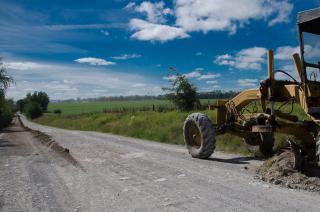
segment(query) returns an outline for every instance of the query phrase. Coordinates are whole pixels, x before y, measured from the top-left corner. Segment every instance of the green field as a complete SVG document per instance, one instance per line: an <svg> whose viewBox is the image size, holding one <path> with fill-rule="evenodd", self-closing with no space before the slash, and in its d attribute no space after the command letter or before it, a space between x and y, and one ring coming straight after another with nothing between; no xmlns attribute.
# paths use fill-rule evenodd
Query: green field
<svg viewBox="0 0 320 212"><path fill-rule="evenodd" d="M147 110L152 110L154 104L156 111L160 108L174 108L174 105L170 101L166 100L125 100L124 101L120 101L98 102L92 102L70 103L50 103L48 107L48 111L52 112L57 109L59 109L63 112L61 113L67 115L84 114L89 113L102 112L105 110L109 112L122 110L126 110L126 111L142 109ZM201 100L201 104L206 104L214 102L216 100Z"/></svg>

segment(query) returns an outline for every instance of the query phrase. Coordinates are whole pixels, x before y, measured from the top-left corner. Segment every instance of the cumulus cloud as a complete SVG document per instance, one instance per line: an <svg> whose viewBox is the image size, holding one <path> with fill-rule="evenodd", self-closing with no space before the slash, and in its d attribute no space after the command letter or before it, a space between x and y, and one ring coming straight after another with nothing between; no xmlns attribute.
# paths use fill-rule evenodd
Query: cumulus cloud
<svg viewBox="0 0 320 212"><path fill-rule="evenodd" d="M288 65L284 65L280 67L280 70L282 70L286 72L292 76L292 77L298 81L300 81L300 78L297 71L295 66L291 64L286 64ZM276 79L283 80L287 80L292 81L293 79L284 74L280 72L277 72L275 75Z"/></svg>
<svg viewBox="0 0 320 212"><path fill-rule="evenodd" d="M193 71L182 75L185 76L187 78L192 79L203 80L207 80L219 78L222 75L220 74L209 73L203 74L200 72L203 71L203 68L198 68ZM176 79L176 75L172 74L165 77L163 77L163 79L168 80L174 80Z"/></svg>
<svg viewBox="0 0 320 212"><path fill-rule="evenodd" d="M86 57L88 58L81 58L74 60L75 62L82 63L86 63L92 65L98 66L102 66L115 65L116 63L108 61L105 60L105 59L90 57Z"/></svg>
<svg viewBox="0 0 320 212"><path fill-rule="evenodd" d="M157 41L163 42L179 38L179 39L184 38L186 38L191 37L186 33L185 33L183 29L171 26L153 23L139 19L132 19L129 24L130 28L136 32L131 36L132 38L140 40Z"/></svg>
<svg viewBox="0 0 320 212"><path fill-rule="evenodd" d="M206 81L207 84L217 84L219 82L216 80L212 80L214 81Z"/></svg>
<svg viewBox="0 0 320 212"><path fill-rule="evenodd" d="M20 70L26 70L38 68L45 68L45 65L36 63L34 62L4 62L4 64L7 68L11 69Z"/></svg>
<svg viewBox="0 0 320 212"><path fill-rule="evenodd" d="M231 33L235 33L238 27L242 26L248 23L252 20L268 20L268 24L271 26L279 23L288 22L293 6L288 0L282 0L278 1L272 0L239 0L235 1L215 0L177 0L175 6L176 24L187 31L201 31L205 32L212 31L228 31Z"/></svg>
<svg viewBox="0 0 320 212"><path fill-rule="evenodd" d="M199 77L198 80L205 80L218 78L222 75L221 74L217 74L207 73L209 74L204 74Z"/></svg>
<svg viewBox="0 0 320 212"><path fill-rule="evenodd" d="M196 70L197 71L193 71L189 73L183 75L186 77L189 78L196 78L201 77L201 73L200 72Z"/></svg>
<svg viewBox="0 0 320 212"><path fill-rule="evenodd" d="M169 8L165 8L165 5L163 1L157 2L158 3L153 3L148 1L144 1L139 5L133 5L129 3L126 8L133 9L138 12L146 14L147 18L148 21L154 23L164 23L167 21L165 17L167 15L172 15L173 13L173 11Z"/></svg>
<svg viewBox="0 0 320 212"><path fill-rule="evenodd" d="M177 78L176 75L169 75L162 78L162 79L171 81L176 79Z"/></svg>
<svg viewBox="0 0 320 212"><path fill-rule="evenodd" d="M128 10L134 11L146 14L146 20L142 20L137 24L137 19L132 19L130 22L131 28L137 31L138 35L134 33L133 37L142 40L157 40L164 41L189 37L188 32L201 31L205 33L211 31L229 31L230 34L235 34L238 28L243 27L254 20L259 20L267 22L269 26L272 26L281 23L286 23L290 21L290 15L293 9L293 4L286 0L239 0L235 1L217 0L175 0L173 9L165 7L164 1L153 3L149 1L144 1L139 5L132 2L125 7ZM163 25L168 22L167 15L171 15L175 17L175 23ZM162 36L166 33L170 34L169 38L165 39ZM134 27L138 24L141 25L144 21L144 27ZM150 36L150 31L152 31L152 36ZM146 23L148 23L148 27L146 27Z"/></svg>
<svg viewBox="0 0 320 212"><path fill-rule="evenodd" d="M198 52L194 55L199 56L203 56L205 54L202 52Z"/></svg>
<svg viewBox="0 0 320 212"><path fill-rule="evenodd" d="M132 59L139 58L143 55L137 54L124 54L122 55L110 57L113 59L118 60L123 60Z"/></svg>
<svg viewBox="0 0 320 212"><path fill-rule="evenodd" d="M134 84L131 86L136 88L137 87L145 87L147 85L143 83L135 83L137 84Z"/></svg>
<svg viewBox="0 0 320 212"><path fill-rule="evenodd" d="M262 65L265 61L265 57L266 55L267 49L260 47L251 47L253 48L249 48L241 50L237 53L234 55L227 54L221 55L216 56L214 63L218 64L219 65L225 65L242 70L261 70Z"/></svg>
<svg viewBox="0 0 320 212"><path fill-rule="evenodd" d="M314 62L319 62L320 48L320 42L317 43L312 46L310 45L305 45L304 52L305 50L304 55L306 60L310 62L313 62L311 61L315 59L318 60Z"/></svg>
<svg viewBox="0 0 320 212"><path fill-rule="evenodd" d="M241 79L237 80L238 85L242 87L253 87L257 85L258 81L258 79Z"/></svg>
<svg viewBox="0 0 320 212"><path fill-rule="evenodd" d="M282 60L289 60L291 59L293 54L298 53L300 53L300 47L284 46L280 47L279 46L276 50L275 55L275 59Z"/></svg>

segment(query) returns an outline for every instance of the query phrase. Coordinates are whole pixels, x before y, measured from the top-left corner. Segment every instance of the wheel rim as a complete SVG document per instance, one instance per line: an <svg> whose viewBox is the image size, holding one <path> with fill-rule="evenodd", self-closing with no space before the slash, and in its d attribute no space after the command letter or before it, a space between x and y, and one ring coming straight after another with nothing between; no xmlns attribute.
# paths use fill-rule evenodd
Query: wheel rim
<svg viewBox="0 0 320 212"><path fill-rule="evenodd" d="M193 122L191 122L189 130L188 137L189 145L190 145L198 149L200 148L202 143L201 134L199 129L195 123Z"/></svg>

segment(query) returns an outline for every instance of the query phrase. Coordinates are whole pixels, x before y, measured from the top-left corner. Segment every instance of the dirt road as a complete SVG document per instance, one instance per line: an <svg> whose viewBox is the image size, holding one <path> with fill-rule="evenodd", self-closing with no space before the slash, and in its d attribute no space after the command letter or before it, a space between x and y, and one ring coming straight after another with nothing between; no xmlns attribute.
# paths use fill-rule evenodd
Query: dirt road
<svg viewBox="0 0 320 212"><path fill-rule="evenodd" d="M25 125L33 129L42 131L50 135L61 145L69 149L71 156L78 162L75 163L44 145L35 138L32 133L19 126L15 126L0 134L0 211L167 211L319 211L320 205L320 195L316 193L286 189L274 185L270 185L254 179L254 169L262 163L250 158L216 152L209 160L192 159L186 152L184 147L157 143L107 134L92 132L71 131L42 126L29 122L22 118Z"/></svg>

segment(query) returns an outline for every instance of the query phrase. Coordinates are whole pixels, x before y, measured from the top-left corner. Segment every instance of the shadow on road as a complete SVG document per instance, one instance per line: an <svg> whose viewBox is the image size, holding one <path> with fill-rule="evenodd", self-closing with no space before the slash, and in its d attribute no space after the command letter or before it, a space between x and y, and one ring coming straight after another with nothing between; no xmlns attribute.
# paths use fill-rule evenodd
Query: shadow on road
<svg viewBox="0 0 320 212"><path fill-rule="evenodd" d="M238 157L234 158L227 159L215 158L209 158L205 160L208 160L218 162L226 163L237 164L249 164L248 160L249 161L256 160L261 160L261 158L253 157Z"/></svg>

